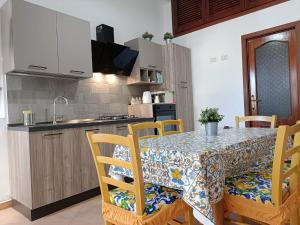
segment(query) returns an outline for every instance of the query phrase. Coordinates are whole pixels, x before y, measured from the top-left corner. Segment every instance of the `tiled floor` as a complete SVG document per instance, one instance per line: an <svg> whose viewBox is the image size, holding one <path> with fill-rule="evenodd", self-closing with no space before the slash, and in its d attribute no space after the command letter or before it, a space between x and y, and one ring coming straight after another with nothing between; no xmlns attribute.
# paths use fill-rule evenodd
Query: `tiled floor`
<svg viewBox="0 0 300 225"><path fill-rule="evenodd" d="M0 211L0 225L104 225L103 220L101 216L100 207L101 204L98 196L94 198L86 201L63 210L35 221L31 222L20 213L11 208ZM199 225L199 223L195 222L195 225Z"/></svg>

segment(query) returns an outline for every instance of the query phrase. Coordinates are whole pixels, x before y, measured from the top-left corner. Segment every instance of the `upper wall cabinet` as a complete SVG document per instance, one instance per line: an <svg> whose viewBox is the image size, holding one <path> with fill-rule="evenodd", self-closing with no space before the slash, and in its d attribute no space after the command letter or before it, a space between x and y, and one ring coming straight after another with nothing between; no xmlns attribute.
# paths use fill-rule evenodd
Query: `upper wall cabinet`
<svg viewBox="0 0 300 225"><path fill-rule="evenodd" d="M90 27L88 22L50 10L28 2L20 0L8 0L1 10L1 19L3 59L4 61L3 65L5 74L9 72L21 75L32 75L78 78L86 78L92 76L91 50L90 41Z"/></svg>
<svg viewBox="0 0 300 225"><path fill-rule="evenodd" d="M172 12L173 28L173 32L175 36L179 36L205 27L236 17L267 7L287 1L288 0L172 0Z"/></svg>
<svg viewBox="0 0 300 225"><path fill-rule="evenodd" d="M163 68L162 47L161 45L141 38L137 38L132 40L125 43L125 45L131 48L131 49L139 51L139 54L134 66L132 73L128 80L128 84L133 85L160 85L161 83L158 77L161 76Z"/></svg>
<svg viewBox="0 0 300 225"><path fill-rule="evenodd" d="M73 76L90 77L92 73L91 48L90 39L90 26L88 22L60 13L57 13L57 27L58 45L59 67L59 73L62 74Z"/></svg>
<svg viewBox="0 0 300 225"><path fill-rule="evenodd" d="M137 60L136 63L142 68L149 69L162 70L162 49L161 45L150 41L145 40L141 38L136 38L138 39L135 39L125 43L125 45L135 50L139 51L139 55Z"/></svg>

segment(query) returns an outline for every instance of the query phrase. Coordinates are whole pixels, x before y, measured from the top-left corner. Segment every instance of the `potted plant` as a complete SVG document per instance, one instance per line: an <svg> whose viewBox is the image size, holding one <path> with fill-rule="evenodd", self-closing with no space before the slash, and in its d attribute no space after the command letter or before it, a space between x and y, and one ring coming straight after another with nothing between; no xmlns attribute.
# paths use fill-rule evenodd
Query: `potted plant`
<svg viewBox="0 0 300 225"><path fill-rule="evenodd" d="M207 108L203 110L201 110L201 112L199 122L205 126L206 135L209 136L216 136L218 131L218 124L224 117L224 116L219 114L219 109L217 108Z"/></svg>
<svg viewBox="0 0 300 225"><path fill-rule="evenodd" d="M143 38L149 41L151 41L154 36L153 34L146 32L142 35Z"/></svg>
<svg viewBox="0 0 300 225"><path fill-rule="evenodd" d="M175 37L171 34L173 33L167 32L164 34L164 39L166 43L167 44L171 43L173 38Z"/></svg>

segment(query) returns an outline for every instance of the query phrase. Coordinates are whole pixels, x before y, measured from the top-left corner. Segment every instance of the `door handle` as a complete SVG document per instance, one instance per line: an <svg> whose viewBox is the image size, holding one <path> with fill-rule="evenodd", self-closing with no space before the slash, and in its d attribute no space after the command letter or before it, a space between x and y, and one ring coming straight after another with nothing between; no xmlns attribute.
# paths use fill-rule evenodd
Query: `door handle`
<svg viewBox="0 0 300 225"><path fill-rule="evenodd" d="M118 126L115 128L119 129L128 128L128 126L124 126L126 125L122 126Z"/></svg>
<svg viewBox="0 0 300 225"><path fill-rule="evenodd" d="M40 70L45 70L48 68L44 66L43 66L29 65L28 67L29 69Z"/></svg>
<svg viewBox="0 0 300 225"><path fill-rule="evenodd" d="M75 74L84 74L84 72L82 71L74 70L70 70L70 73Z"/></svg>
<svg viewBox="0 0 300 225"><path fill-rule="evenodd" d="M255 102L262 102L262 100L258 99L253 99L250 101Z"/></svg>
<svg viewBox="0 0 300 225"><path fill-rule="evenodd" d="M58 136L64 134L60 132L60 133L46 134L44 134L44 137L54 136Z"/></svg>
<svg viewBox="0 0 300 225"><path fill-rule="evenodd" d="M85 132L89 132L98 131L101 129L89 129L85 130Z"/></svg>

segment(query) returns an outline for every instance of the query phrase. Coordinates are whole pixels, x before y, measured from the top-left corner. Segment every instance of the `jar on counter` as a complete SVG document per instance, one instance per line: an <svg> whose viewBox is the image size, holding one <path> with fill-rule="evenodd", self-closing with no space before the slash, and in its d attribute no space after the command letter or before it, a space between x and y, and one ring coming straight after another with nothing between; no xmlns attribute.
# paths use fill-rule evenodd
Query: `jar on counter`
<svg viewBox="0 0 300 225"><path fill-rule="evenodd" d="M30 110L25 110L27 111L23 111L23 122L25 126L28 126L33 125L33 112Z"/></svg>

